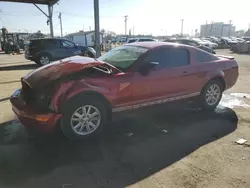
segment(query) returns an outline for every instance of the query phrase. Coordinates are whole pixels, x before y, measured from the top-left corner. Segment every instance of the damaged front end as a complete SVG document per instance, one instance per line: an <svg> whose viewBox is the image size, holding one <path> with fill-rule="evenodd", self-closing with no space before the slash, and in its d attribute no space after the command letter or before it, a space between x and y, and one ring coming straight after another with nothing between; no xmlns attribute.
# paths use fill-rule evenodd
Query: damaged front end
<svg viewBox="0 0 250 188"><path fill-rule="evenodd" d="M37 87L33 88L22 78L21 80L22 86L20 94L20 98L28 105L32 108L41 113L45 113L54 112L54 109L51 103L53 96L56 90L57 86L54 84L53 83L46 87Z"/></svg>
<svg viewBox="0 0 250 188"><path fill-rule="evenodd" d="M13 93L10 99L14 113L16 114L18 118L25 127L40 127L40 129L45 129L52 130L62 116L62 106L72 97L76 94L89 90L93 90L98 91L98 89L102 88L104 77L117 73L119 70L107 64L101 62L97 62L93 59L88 58L74 59L72 60L67 59L63 61L53 63L50 65L39 68L28 74L21 79L22 88ZM86 61L83 64L82 61Z"/></svg>

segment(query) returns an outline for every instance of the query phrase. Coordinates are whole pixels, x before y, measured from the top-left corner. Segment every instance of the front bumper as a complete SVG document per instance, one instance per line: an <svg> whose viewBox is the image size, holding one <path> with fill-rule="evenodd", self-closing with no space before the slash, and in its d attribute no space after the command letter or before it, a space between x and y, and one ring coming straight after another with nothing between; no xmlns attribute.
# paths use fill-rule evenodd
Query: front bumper
<svg viewBox="0 0 250 188"><path fill-rule="evenodd" d="M16 90L11 97L10 100L12 107L13 112L15 113L17 117L26 129L30 130L30 129L43 132L53 132L56 128L56 126L58 122L62 115L61 114L53 113L39 113L36 108L35 110L27 104L21 99L20 94L20 90Z"/></svg>

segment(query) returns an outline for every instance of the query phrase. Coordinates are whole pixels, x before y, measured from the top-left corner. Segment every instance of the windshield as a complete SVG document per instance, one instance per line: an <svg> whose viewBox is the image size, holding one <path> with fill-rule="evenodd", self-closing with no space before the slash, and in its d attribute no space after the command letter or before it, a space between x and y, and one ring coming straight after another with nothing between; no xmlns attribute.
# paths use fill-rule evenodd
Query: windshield
<svg viewBox="0 0 250 188"><path fill-rule="evenodd" d="M106 62L114 66L123 71L127 69L143 54L147 51L149 50L147 49L142 47L132 46L121 46L110 51L99 57L98 60Z"/></svg>

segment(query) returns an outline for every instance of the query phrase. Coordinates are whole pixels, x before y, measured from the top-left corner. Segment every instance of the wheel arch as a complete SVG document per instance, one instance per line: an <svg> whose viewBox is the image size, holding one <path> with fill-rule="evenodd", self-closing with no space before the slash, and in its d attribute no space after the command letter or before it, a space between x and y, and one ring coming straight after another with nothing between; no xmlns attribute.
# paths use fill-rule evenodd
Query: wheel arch
<svg viewBox="0 0 250 188"><path fill-rule="evenodd" d="M226 83L223 77L218 75L216 76L215 76L209 79L205 84L202 89L203 90L208 83L212 81L219 81L222 85L223 92L226 88Z"/></svg>
<svg viewBox="0 0 250 188"><path fill-rule="evenodd" d="M67 105L68 104L69 104L71 100L77 98L81 98L86 97L86 96L95 98L103 102L105 107L107 111L108 120L111 120L112 118L112 106L108 99L105 96L98 92L94 91L83 91L85 92L81 92L73 96L62 104L60 110L61 112Z"/></svg>

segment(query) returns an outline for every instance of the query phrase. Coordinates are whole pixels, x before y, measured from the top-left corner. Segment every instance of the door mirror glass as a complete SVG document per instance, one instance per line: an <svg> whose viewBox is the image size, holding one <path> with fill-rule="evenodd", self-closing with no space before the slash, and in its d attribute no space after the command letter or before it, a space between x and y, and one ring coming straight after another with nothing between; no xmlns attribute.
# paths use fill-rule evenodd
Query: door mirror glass
<svg viewBox="0 0 250 188"><path fill-rule="evenodd" d="M159 65L159 62L150 62L146 63L140 67L139 72L144 76L148 75L151 70L156 66Z"/></svg>

